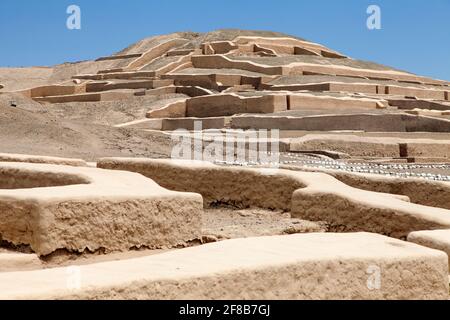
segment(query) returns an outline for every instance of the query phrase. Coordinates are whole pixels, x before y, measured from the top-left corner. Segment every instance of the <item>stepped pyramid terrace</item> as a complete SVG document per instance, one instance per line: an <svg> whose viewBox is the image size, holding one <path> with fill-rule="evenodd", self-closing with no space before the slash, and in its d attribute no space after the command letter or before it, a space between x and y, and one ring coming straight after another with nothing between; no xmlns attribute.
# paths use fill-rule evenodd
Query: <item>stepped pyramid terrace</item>
<svg viewBox="0 0 450 320"><path fill-rule="evenodd" d="M450 82L427 77L372 62L358 60L318 43L277 32L225 29L206 33L182 32L146 38L114 54L92 60L45 67L0 68L0 286L0 299L440 299L449 300L450 208Z"/></svg>

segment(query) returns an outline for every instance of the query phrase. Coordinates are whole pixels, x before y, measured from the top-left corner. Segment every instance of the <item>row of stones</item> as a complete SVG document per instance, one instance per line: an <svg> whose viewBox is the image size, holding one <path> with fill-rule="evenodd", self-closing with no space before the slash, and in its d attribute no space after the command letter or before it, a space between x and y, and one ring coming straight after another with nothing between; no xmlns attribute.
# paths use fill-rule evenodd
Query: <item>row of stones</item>
<svg viewBox="0 0 450 320"><path fill-rule="evenodd" d="M406 171L413 169L435 169L450 170L450 165L444 164L386 164L348 163L331 160L317 160L317 158L312 157L309 159L305 159L306 155L300 155L292 153L286 153L275 154L268 152L267 156L274 156L279 159L280 156L290 157L297 160L265 161L253 161L231 160L217 160L213 163L221 165L248 166L263 166L276 167L282 164L287 164L302 165L306 167L338 170L356 173L375 174L399 178L416 178L437 181L450 181L450 176L446 175L422 172L416 173L418 172ZM390 171L385 170L402 170L402 172Z"/></svg>

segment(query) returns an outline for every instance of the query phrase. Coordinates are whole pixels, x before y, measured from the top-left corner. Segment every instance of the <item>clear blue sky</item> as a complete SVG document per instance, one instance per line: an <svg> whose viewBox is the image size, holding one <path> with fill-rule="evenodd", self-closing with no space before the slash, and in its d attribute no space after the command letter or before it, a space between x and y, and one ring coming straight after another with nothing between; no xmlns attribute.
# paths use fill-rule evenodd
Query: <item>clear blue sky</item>
<svg viewBox="0 0 450 320"><path fill-rule="evenodd" d="M142 38L154 35L186 30L202 32L223 28L233 28L280 31L318 42L356 58L377 62L424 75L450 80L450 0L293 0L82 0L0 0L0 66L51 65L64 62L90 59L111 54ZM382 10L382 30L369 31L366 26L366 10L369 4L379 5ZM66 8L72 4L80 5L82 14L82 30L68 30L66 26Z"/></svg>

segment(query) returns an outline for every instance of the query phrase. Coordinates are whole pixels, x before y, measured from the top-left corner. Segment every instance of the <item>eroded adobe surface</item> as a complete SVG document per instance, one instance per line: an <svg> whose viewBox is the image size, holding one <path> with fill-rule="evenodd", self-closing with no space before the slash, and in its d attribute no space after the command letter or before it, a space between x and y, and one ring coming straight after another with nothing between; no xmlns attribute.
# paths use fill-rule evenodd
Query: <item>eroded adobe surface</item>
<svg viewBox="0 0 450 320"><path fill-rule="evenodd" d="M450 83L366 61L357 60L322 45L279 33L236 30L221 30L203 34L183 32L144 39L113 55L82 62L43 68L0 68L0 162L0 285L2 298L146 298L197 299L201 298L298 299L448 299L448 231L450 227ZM277 160L221 159L212 162L170 161L175 140L194 135L203 152L213 140L240 146L248 153L255 150L255 143L278 144ZM83 264L80 290L68 289L66 265ZM381 287L373 289L368 283L368 270L381 270ZM278 129L277 136L245 136L259 129Z"/></svg>
<svg viewBox="0 0 450 320"><path fill-rule="evenodd" d="M190 299L446 299L448 295L448 260L445 236L450 226L450 211L410 202L407 195L408 183L414 188L419 181L409 180L386 181L387 186L404 181L400 194L374 192L376 187L357 185L365 177L359 173L353 177L353 187L342 182L343 178L333 172L321 173L282 169L226 167L198 161L111 158L98 160L97 166L111 170L41 164L1 163L3 181L9 181L0 193L2 221L0 225L3 240L16 246L0 252L2 298L115 299L119 298ZM246 234L238 234L231 240L202 236L202 217L206 214L202 207L213 208L218 205L229 205L240 208L257 208L274 211L274 216L290 211L292 221L299 217L311 221L322 221L324 229L312 223L301 230L287 229L282 236L242 238ZM75 289L67 287L67 269L30 253L12 252L22 244L27 244L39 255L45 255L63 248L69 251L94 251L99 248L106 249L103 260L86 260L80 270L82 277L80 286ZM127 255L127 251L136 246L168 248L199 237L203 239L200 243L219 242L164 252L143 251L140 255ZM367 276L373 270L382 272L382 285L374 289ZM431 188L439 188L439 182L424 181ZM113 251L124 251L123 255L107 257ZM12 277L10 271L21 271L20 277ZM365 176L374 185L377 176ZM24 176L20 179L13 179L20 172ZM393 238L407 238L410 243ZM325 231L346 232L342 234Z"/></svg>
<svg viewBox="0 0 450 320"><path fill-rule="evenodd" d="M435 230L431 231L421 231L413 232L408 235L408 241L416 243L420 245L442 251L449 255L450 253L450 230Z"/></svg>
<svg viewBox="0 0 450 320"><path fill-rule="evenodd" d="M58 128L36 131L45 138L35 142L38 153L95 160L98 156L141 156L158 157L170 155L170 139L162 133L182 128L193 130L195 121L202 121L204 129L237 129L277 129L294 140L302 135L298 131L328 134L329 131L364 132L370 140L382 132L394 143L402 143L403 138L408 140L407 152L385 152L385 146L373 148L375 144L361 145L360 154L348 153L347 140L338 136L331 151L339 152L340 156L371 161L448 162L448 153L428 155L424 149L429 143L420 139L435 140L434 132L449 141L450 82L425 77L375 63L354 59L323 45L280 33L239 30L220 30L207 33L181 32L144 39L115 54L88 61L45 68L0 70L0 80L4 87L1 91L6 104L12 103L22 108L52 117L30 119L33 127L42 122L56 124ZM24 134L8 140L23 139L26 144L12 145L5 139L6 151L14 153L26 153L25 146L36 137L27 137L29 130L24 130ZM305 150L316 154L330 151L328 143ZM52 136L69 137L62 142L49 137L53 130L59 130ZM58 143L66 144L68 148L57 148ZM151 149L145 142L151 140ZM7 121L5 128L13 125ZM413 146L423 150L418 153ZM7 136L14 130L6 130ZM294 148L290 151L306 151Z"/></svg>
<svg viewBox="0 0 450 320"><path fill-rule="evenodd" d="M80 267L83 281L78 291L68 290L65 285L67 269L63 268L25 272L15 281L5 273L0 273L0 298L31 299L35 298L56 299L448 299L448 275L447 256L442 252L374 234L359 233L354 234L317 234L238 239L141 258L103 263ZM383 270L383 284L378 291L367 286L367 272L371 267Z"/></svg>
<svg viewBox="0 0 450 320"><path fill-rule="evenodd" d="M161 185L171 190L196 192L202 194L205 204L226 203L245 208L255 206L265 208L291 211L293 216L313 221L327 221L330 225L331 230L346 231L365 231L384 234L399 238L405 238L411 231L450 228L450 210L430 207L412 203L407 196L367 191L351 187L326 174L274 169L252 169L220 167L204 162L160 160L138 159L113 159L102 159L97 163L100 168L132 171L140 173L154 180Z"/></svg>
<svg viewBox="0 0 450 320"><path fill-rule="evenodd" d="M73 159L63 158L44 156L36 156L28 155L14 154L0 153L0 162L11 162L32 163L51 164L62 165L66 165L79 167L83 167L87 166L86 160L78 159Z"/></svg>
<svg viewBox="0 0 450 320"><path fill-rule="evenodd" d="M151 180L140 175L127 172L114 172L92 168L81 168L49 165L0 163L0 232L2 240L17 245L28 245L39 255L45 256L59 249L75 252L94 251L101 249L108 251L123 250L143 246L156 248L175 246L200 237L202 201L200 195L171 192L159 186Z"/></svg>

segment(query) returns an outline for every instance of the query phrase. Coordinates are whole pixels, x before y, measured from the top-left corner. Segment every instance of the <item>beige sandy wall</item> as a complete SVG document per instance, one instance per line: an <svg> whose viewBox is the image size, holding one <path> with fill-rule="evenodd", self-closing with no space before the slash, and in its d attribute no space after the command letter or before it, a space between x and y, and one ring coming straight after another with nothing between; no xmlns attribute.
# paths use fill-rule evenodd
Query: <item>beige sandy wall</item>
<svg viewBox="0 0 450 320"><path fill-rule="evenodd" d="M31 98L40 97L54 96L65 95L71 95L86 92L86 85L78 85L80 86L74 85L48 85L46 86L42 86L17 92Z"/></svg>
<svg viewBox="0 0 450 320"><path fill-rule="evenodd" d="M254 72L257 72L269 75L283 75L283 67L278 66L274 67L267 66L255 64L247 61L234 61L224 56L218 55L204 55L202 56L193 56L192 59L193 66L197 68L207 68L222 69L226 68L231 69L241 69Z"/></svg>
<svg viewBox="0 0 450 320"><path fill-rule="evenodd" d="M0 153L0 162L14 162L31 163L54 164L62 165L77 166L87 166L87 164L84 160L80 159L60 158L56 157L40 156L27 155L15 154Z"/></svg>
<svg viewBox="0 0 450 320"><path fill-rule="evenodd" d="M180 86L199 86L210 89L217 89L218 86L215 80L215 75L202 75L204 74L198 75L173 74L161 75L161 79L171 79L175 85ZM228 82L232 81L240 84L240 77L239 79L235 76L230 76Z"/></svg>
<svg viewBox="0 0 450 320"><path fill-rule="evenodd" d="M192 98L186 101L186 115L189 117L204 117L227 116L242 113L270 113L287 110L287 102L286 95L270 95L251 97L244 97L233 94L220 94L218 95L205 96Z"/></svg>
<svg viewBox="0 0 450 320"><path fill-rule="evenodd" d="M153 71L129 71L125 72L112 72L100 74L81 74L73 76L72 78L75 79L95 80L97 81L101 80L120 79L125 80L129 79L142 78L150 78L155 77L156 73Z"/></svg>
<svg viewBox="0 0 450 320"><path fill-rule="evenodd" d="M95 92L99 92L104 90L105 86L112 83L111 81L95 81L93 82L88 82L86 85L86 92L90 93Z"/></svg>
<svg viewBox="0 0 450 320"><path fill-rule="evenodd" d="M326 82L320 83L301 84L279 85L274 85L266 84L261 86L269 90L283 90L296 91L300 90L321 91L342 92L363 93L370 94L408 96L426 99L433 99L444 100L446 91L429 89L423 89L415 87L411 87L387 85L372 84L358 83L358 79L355 77L355 83Z"/></svg>
<svg viewBox="0 0 450 320"><path fill-rule="evenodd" d="M377 138L375 137L362 137L354 135L342 135L324 134L318 135L310 134L303 137L290 139L290 151L304 151L327 150L344 153L351 156L374 157L421 157L450 158L450 140L416 139L406 139L390 137ZM402 145L402 154L400 151L400 145Z"/></svg>
<svg viewBox="0 0 450 320"><path fill-rule="evenodd" d="M263 40L261 41L249 42L249 44L253 44L254 48L254 52L259 52L261 51L277 55L311 55L328 57L339 58L345 57L339 54L331 52L331 51L316 47L306 45L303 43L294 44L278 43L268 42ZM239 46L240 49L243 46Z"/></svg>
<svg viewBox="0 0 450 320"><path fill-rule="evenodd" d="M196 54L200 54L202 53L201 49L197 48L195 49L173 49L167 52L167 56L178 56L187 55L191 53Z"/></svg>
<svg viewBox="0 0 450 320"><path fill-rule="evenodd" d="M100 159L97 164L101 168L125 170L137 172L153 179L162 186L171 190L196 192L203 196L205 205L225 203L240 207L258 207L290 211L293 217L314 221L327 221L331 230L344 232L365 231L383 234L398 238L404 238L412 231L450 228L450 210L429 207L410 203L408 197L366 191L350 187L325 174L279 170L271 170L216 166L207 162L116 158Z"/></svg>
<svg viewBox="0 0 450 320"><path fill-rule="evenodd" d="M441 82L435 80L394 71L384 71L338 66L328 66L316 64L296 63L285 67L283 74L288 75L318 74L325 75L331 75L355 77L362 77L374 80L387 80L406 81L410 81L427 84L441 84Z"/></svg>
<svg viewBox="0 0 450 320"><path fill-rule="evenodd" d="M202 130L211 129L219 129L224 128L227 122L227 118L223 117L198 118L188 117L186 118L162 119L162 129L160 130L167 131L171 131L179 129L192 130L196 129L195 122L200 123Z"/></svg>
<svg viewBox="0 0 450 320"><path fill-rule="evenodd" d="M407 145L408 156L417 157L439 157L450 158L450 137L447 143L435 143L431 141L425 142L424 143L418 142L408 142Z"/></svg>
<svg viewBox="0 0 450 320"><path fill-rule="evenodd" d="M129 70L138 69L143 66L147 64L154 59L162 55L171 49L182 46L188 41L185 39L173 39L165 42L153 48L142 54L142 56L138 58L129 64L124 70Z"/></svg>
<svg viewBox="0 0 450 320"><path fill-rule="evenodd" d="M233 50L235 50L239 48L239 46L234 43L230 41L213 41L215 42L210 42L204 43L200 46L202 50L202 52L206 52L207 50L211 50L215 54L224 54L228 53ZM208 48L205 47L208 46Z"/></svg>
<svg viewBox="0 0 450 320"><path fill-rule="evenodd" d="M367 84L351 83L353 84L343 83L332 83L303 84L279 85L262 84L261 87L268 90L277 91L281 90L292 91L306 90L313 91L322 91L345 92L361 93L372 94L378 94L377 85ZM357 79L354 80L357 82Z"/></svg>
<svg viewBox="0 0 450 320"><path fill-rule="evenodd" d="M422 246L438 250L445 252L449 258L449 266L450 264L450 229L446 230L422 231L413 232L408 235L408 241L418 244Z"/></svg>
<svg viewBox="0 0 450 320"><path fill-rule="evenodd" d="M146 115L147 118L182 118L186 117L186 99L182 99L182 100L170 103L166 105L161 108L149 111Z"/></svg>
<svg viewBox="0 0 450 320"><path fill-rule="evenodd" d="M272 129L289 130L322 131L351 130L371 132L450 132L450 121L443 119L402 114L386 114L380 115L370 114L342 115L337 115L310 116L302 117L281 117L259 116L252 116L246 115L233 117L231 123L232 128Z"/></svg>
<svg viewBox="0 0 450 320"><path fill-rule="evenodd" d="M307 41L286 37L271 38L269 37L254 37L240 36L232 41L238 44L256 43L266 47L266 45L281 46L298 47L310 50L316 52L321 52L329 55L335 57L344 57L343 55L324 46L319 44Z"/></svg>
<svg viewBox="0 0 450 320"><path fill-rule="evenodd" d="M129 79L147 77L154 77L156 72L152 71L130 71L128 72L117 72L107 73L103 74L101 79L107 80L110 79Z"/></svg>
<svg viewBox="0 0 450 320"><path fill-rule="evenodd" d="M365 84L360 84L356 83L356 84L334 83L330 83L329 86L329 91L344 92L354 92L371 94L375 94L379 93L378 88L379 87L375 85Z"/></svg>
<svg viewBox="0 0 450 320"><path fill-rule="evenodd" d="M81 284L79 290L67 288L67 268L62 268L25 272L0 274L0 298L5 299L240 299L248 300L265 299L448 299L447 256L441 252L373 234L310 234L230 240L141 258L80 266ZM381 284L370 277L375 270L381 271ZM336 252L342 253L336 258Z"/></svg>
<svg viewBox="0 0 450 320"><path fill-rule="evenodd" d="M91 83L87 84L86 89L87 92L95 92L111 90L124 89L150 89L154 88L154 80L141 80L143 81L121 82L116 83L111 81L105 82L95 83ZM168 82L169 86L172 83Z"/></svg>
<svg viewBox="0 0 450 320"><path fill-rule="evenodd" d="M450 197L447 196L450 192L450 183L420 179L408 178L410 179L401 179L393 177L388 177L372 174L365 174L345 172L330 169L310 168L301 168L289 165L285 165L281 168L311 172L321 172L332 176L350 186L360 189L377 192L402 195L408 196L411 202L427 206L448 209L450 210Z"/></svg>
<svg viewBox="0 0 450 320"><path fill-rule="evenodd" d="M443 117L450 116L450 110L448 111L433 110L423 109L416 109L412 110L405 110L405 113L416 115L430 116L433 117Z"/></svg>
<svg viewBox="0 0 450 320"><path fill-rule="evenodd" d="M450 110L450 103L441 101L434 101L419 99L397 99L391 98L388 99L389 105L394 106L400 108L398 109L410 110L418 108L419 109L442 110Z"/></svg>
<svg viewBox="0 0 450 320"><path fill-rule="evenodd" d="M296 139L291 139L289 151L295 152L302 151L302 152L311 151L331 151L343 153L350 156L375 157L386 157L391 158L400 157L400 151L398 143L367 141L363 139L347 139L343 137L330 138L317 136L318 137L308 137Z"/></svg>
<svg viewBox="0 0 450 320"><path fill-rule="evenodd" d="M310 94L288 94L289 104L289 110L298 110L315 108L316 109L330 109L330 110L347 108L368 109L377 109L384 108L388 105L387 101L383 100L371 99L360 97L361 98L343 97L321 96L317 96Z"/></svg>
<svg viewBox="0 0 450 320"><path fill-rule="evenodd" d="M179 59L175 61L167 63L159 68L154 70L155 72L155 76L160 76L175 70L178 70L183 66L191 63L191 58L193 54L187 54L189 55L185 55L179 56ZM142 66L139 70L143 70L154 61L149 61L151 62L147 65ZM165 57L165 55L164 55L160 57ZM159 58L155 59L156 60Z"/></svg>
<svg viewBox="0 0 450 320"><path fill-rule="evenodd" d="M214 94L213 91L207 89L202 87L196 86L179 86L176 88L176 92L182 94L188 95L190 97L196 97L201 96L210 95Z"/></svg>
<svg viewBox="0 0 450 320"><path fill-rule="evenodd" d="M167 86L163 87L160 87L143 91L139 91L135 93L136 97L138 95L155 95L155 96L167 94L172 94L177 92L177 87L173 86Z"/></svg>
<svg viewBox="0 0 450 320"><path fill-rule="evenodd" d="M391 86L386 86L386 94L396 95L411 96L424 99L428 99L445 100L446 98L445 91L441 90L431 90L411 88Z"/></svg>
<svg viewBox="0 0 450 320"><path fill-rule="evenodd" d="M216 202L233 203L244 207L249 206L289 210L292 194L295 190L304 186L303 182L292 180L289 174L271 175L259 174L255 171L239 170L231 168L222 170L218 167L206 162L200 162L161 160L117 158L106 158L98 160L97 165L101 168L127 170L140 173L154 180L162 186L171 190L195 192L201 194L206 205Z"/></svg>
<svg viewBox="0 0 450 320"><path fill-rule="evenodd" d="M239 52L246 53L252 52L257 53L265 53L270 56L285 55L310 55L327 57L332 58L345 58L346 56L322 47L318 46L311 45L305 42L301 43L297 42L287 42L267 41L263 39L261 39L254 41L250 41L246 44L238 45L237 49ZM223 54L228 52L217 52L216 50L215 54Z"/></svg>
<svg viewBox="0 0 450 320"><path fill-rule="evenodd" d="M126 99L133 97L135 92L131 90L125 89L126 90L114 91L103 92L97 93L91 93L68 95L54 96L46 97L34 98L35 101L40 102L55 103L78 102L89 102L108 101Z"/></svg>
<svg viewBox="0 0 450 320"><path fill-rule="evenodd" d="M94 168L89 168L36 164L12 163L0 163L0 232L2 239L16 245L24 244L30 246L38 255L45 256L61 248L71 252L96 251L101 249L107 252L128 250L134 247L146 247L155 248L175 246L200 237L201 231L202 197L198 194L173 192L160 187L153 181L140 175L130 172L101 170Z"/></svg>
<svg viewBox="0 0 450 320"><path fill-rule="evenodd" d="M283 66L270 66L256 63L251 61L239 60L235 60L223 55L204 55L202 56L193 56L192 61L194 67L201 68L218 68L241 69L250 71L263 73L269 75L292 75L319 74L358 77L363 77L375 80L387 80L410 81L427 84L442 84L446 82L417 76L402 72L390 70L379 70L356 68L344 66L332 65L326 65L307 63L294 63Z"/></svg>
<svg viewBox="0 0 450 320"><path fill-rule="evenodd" d="M235 136L228 137L226 136L217 136L217 134L207 135L203 131L203 136L198 138L191 133L190 137L194 143L197 143L202 146L202 150L205 151L205 149L210 150L212 141L216 145L223 145L223 159L225 159L227 152L226 147L243 150L247 152L259 150L264 153L271 150L272 146L278 152L289 152L289 142L283 140L270 138L270 133L268 138L260 138L256 132L254 135L244 132L239 133ZM228 123L229 118L224 121Z"/></svg>
<svg viewBox="0 0 450 320"><path fill-rule="evenodd" d="M77 102L94 102L101 101L102 97L101 93L88 93L84 94L78 94L70 95L56 96L44 97L34 98L35 101L39 102L56 103Z"/></svg>
<svg viewBox="0 0 450 320"><path fill-rule="evenodd" d="M253 87L257 87L267 79L265 77L249 76L242 75L236 74L222 74L216 73L215 74L213 70L211 74L176 74L178 73L161 75L162 79L172 79L176 85L181 86L199 86L204 88L217 90L223 87L231 87L239 85L251 84Z"/></svg>

